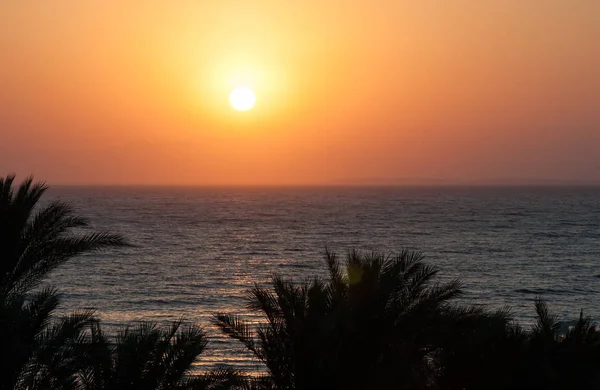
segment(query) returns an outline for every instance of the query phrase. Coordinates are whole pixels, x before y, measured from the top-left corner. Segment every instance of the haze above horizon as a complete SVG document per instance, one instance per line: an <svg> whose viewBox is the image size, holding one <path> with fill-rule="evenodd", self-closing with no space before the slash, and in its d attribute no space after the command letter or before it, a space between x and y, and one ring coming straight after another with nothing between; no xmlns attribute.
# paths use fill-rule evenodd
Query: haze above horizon
<svg viewBox="0 0 600 390"><path fill-rule="evenodd" d="M21 1L0 4L0 167L21 177L31 174L52 184L221 185L249 185L600 184L600 15L599 0L526 2L514 0L414 2L383 0L376 6L361 2L322 2L314 0L292 3L261 0L253 2L166 2L157 0L122 2L60 0L56 2ZM229 96L237 87L252 90L252 104L241 110L233 109Z"/></svg>

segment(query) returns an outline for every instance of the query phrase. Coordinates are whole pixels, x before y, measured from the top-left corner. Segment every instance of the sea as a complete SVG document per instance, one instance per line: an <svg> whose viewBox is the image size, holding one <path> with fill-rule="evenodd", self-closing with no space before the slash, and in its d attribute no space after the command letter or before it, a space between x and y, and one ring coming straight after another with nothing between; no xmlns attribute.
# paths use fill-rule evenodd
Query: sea
<svg viewBox="0 0 600 390"><path fill-rule="evenodd" d="M440 268L439 283L457 278L464 283L464 293L457 303L480 305L492 309L510 306L516 321L527 327L534 322L534 298L541 297L565 323L577 318L581 310L595 320L600 320L600 187L408 187L51 187L44 201L60 199L73 205L78 213L90 220L90 229L110 231L124 235L133 246L79 256L56 269L46 281L58 287L63 299L58 315L81 309L94 308L106 331L113 333L142 321L151 321L163 325L179 319L202 326L210 337L208 349L194 365L200 371L222 363L250 371L261 370L260 364L237 343L224 337L213 324L215 312L237 313L253 323L262 319L246 309L246 293L256 284L267 285L274 274L301 282L312 277L327 277L323 257L326 247L343 257L352 249L393 254L405 249L423 252L426 262Z"/></svg>

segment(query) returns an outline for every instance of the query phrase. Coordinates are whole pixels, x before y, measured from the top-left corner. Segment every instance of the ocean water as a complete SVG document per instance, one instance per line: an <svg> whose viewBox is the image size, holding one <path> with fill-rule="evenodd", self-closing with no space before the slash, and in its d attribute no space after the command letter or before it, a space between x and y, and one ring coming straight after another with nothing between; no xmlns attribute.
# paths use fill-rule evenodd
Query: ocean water
<svg viewBox="0 0 600 390"><path fill-rule="evenodd" d="M406 187L332 188L172 188L150 187L55 187L49 191L46 200L59 198L74 205L80 214L88 218L95 229L105 229L123 234L134 246L79 257L58 268L47 281L58 286L63 296L62 312L93 307L109 332L144 319L163 323L180 318L203 325L211 336L210 348L196 365L200 367L223 363L246 369L254 369L259 365L234 342L223 337L210 322L216 311L240 313L255 321L259 319L246 311L244 297L254 283L267 283L274 273L299 280L318 275L325 277L323 253L327 247L343 255L351 248L392 252L405 248L423 251L428 262L441 268L439 281L460 278L466 291L460 302L497 308L507 305L511 307L516 319L524 324L532 323L534 296L541 296L563 320L575 319L581 309L596 320L600 319L600 188L571 187L493 188Z"/></svg>

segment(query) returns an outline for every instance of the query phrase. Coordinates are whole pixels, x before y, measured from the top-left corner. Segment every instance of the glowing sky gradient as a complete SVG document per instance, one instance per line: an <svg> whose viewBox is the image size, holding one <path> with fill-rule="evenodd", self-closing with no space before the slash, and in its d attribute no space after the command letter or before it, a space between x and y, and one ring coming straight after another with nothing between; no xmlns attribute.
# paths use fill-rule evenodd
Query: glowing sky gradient
<svg viewBox="0 0 600 390"><path fill-rule="evenodd" d="M34 175L53 184L349 184L515 182L555 180L600 182L600 0L379 1L370 5L364 1L136 1L22 0L0 2L0 174ZM234 85L250 83L258 99L252 111L238 112L227 101Z"/></svg>

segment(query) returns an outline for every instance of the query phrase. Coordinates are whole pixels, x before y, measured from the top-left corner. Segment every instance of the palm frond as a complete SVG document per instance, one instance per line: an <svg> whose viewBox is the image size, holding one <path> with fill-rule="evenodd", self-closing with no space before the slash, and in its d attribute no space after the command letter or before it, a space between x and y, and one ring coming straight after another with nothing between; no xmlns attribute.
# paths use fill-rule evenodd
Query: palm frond
<svg viewBox="0 0 600 390"><path fill-rule="evenodd" d="M49 325L51 318L51 313L59 306L59 296L56 289L52 287L47 287L33 294L27 299L22 307L22 313L28 320L28 325L32 331L32 334L37 335Z"/></svg>
<svg viewBox="0 0 600 390"><path fill-rule="evenodd" d="M221 329L226 335L241 342L246 348L257 356L259 356L259 352L256 347L251 326L250 324L243 320L238 316L222 313L217 313L215 316L215 325Z"/></svg>
<svg viewBox="0 0 600 390"><path fill-rule="evenodd" d="M56 267L73 257L88 252L118 246L126 245L126 241L119 235L102 232L83 235L72 234L72 228L87 226L87 221L75 214L71 205L58 201L53 201L39 209L35 215L31 214L48 187L43 183L34 184L31 177L24 180L15 194L12 189L14 174L0 180L0 259L0 293L11 299L38 286L41 280Z"/></svg>
<svg viewBox="0 0 600 390"><path fill-rule="evenodd" d="M214 369L204 374L186 378L172 389L189 390L243 390L247 388L247 378L243 375L242 371L226 366L219 366Z"/></svg>
<svg viewBox="0 0 600 390"><path fill-rule="evenodd" d="M274 322L282 316L282 311L278 304L277 298L268 290L259 286L260 285L256 284L250 291L247 302L248 302L247 307L251 310L263 313L269 322Z"/></svg>
<svg viewBox="0 0 600 390"><path fill-rule="evenodd" d="M10 174L5 177L0 177L0 212L4 211L11 202L13 197L13 193L12 189L15 176L14 174Z"/></svg>
<svg viewBox="0 0 600 390"><path fill-rule="evenodd" d="M537 319L536 323L533 328L533 333L538 337L549 340L554 340L556 337L560 328L560 322L558 316L551 313L546 303L537 297L534 302Z"/></svg>
<svg viewBox="0 0 600 390"><path fill-rule="evenodd" d="M565 336L564 343L570 343L578 345L600 345L600 332L598 331L596 323L594 323L590 317L584 316L582 309L581 311L578 320Z"/></svg>
<svg viewBox="0 0 600 390"><path fill-rule="evenodd" d="M79 371L83 368L89 345L85 330L93 320L93 311L80 311L59 319L38 336L36 340L37 347L31 359L21 372L19 383L25 388L75 388Z"/></svg>
<svg viewBox="0 0 600 390"><path fill-rule="evenodd" d="M45 277L54 269L68 260L78 255L100 250L111 247L126 246L128 244L122 236L105 232L101 232L78 236L64 236L42 244L35 250L31 250L22 256L11 273L10 278L6 286L7 290L6 294L10 296L22 294L38 286Z"/></svg>
<svg viewBox="0 0 600 390"><path fill-rule="evenodd" d="M161 384L164 389L174 388L189 370L192 364L196 359L205 349L207 344L207 340L205 332L199 326L191 325L184 329L179 331L176 335L172 343L169 343L169 347L164 357L165 372Z"/></svg>
<svg viewBox="0 0 600 390"><path fill-rule="evenodd" d="M89 343L89 352L83 365L84 365L79 374L79 378L81 385L81 390L101 390L115 388L115 368L113 358L115 351L115 347L109 341L102 331L99 321L94 321L90 324Z"/></svg>

